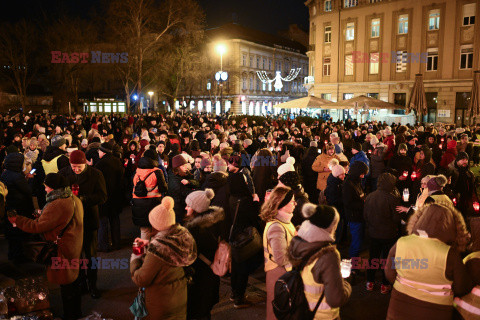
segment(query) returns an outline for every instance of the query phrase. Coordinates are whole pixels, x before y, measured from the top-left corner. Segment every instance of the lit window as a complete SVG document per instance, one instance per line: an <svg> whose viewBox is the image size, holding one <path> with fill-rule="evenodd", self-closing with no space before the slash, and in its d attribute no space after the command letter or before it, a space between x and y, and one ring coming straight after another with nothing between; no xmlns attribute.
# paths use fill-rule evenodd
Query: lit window
<svg viewBox="0 0 480 320"><path fill-rule="evenodd" d="M376 53L370 53L369 68L369 73L372 74L378 74L379 72L379 54L378 52Z"/></svg>
<svg viewBox="0 0 480 320"><path fill-rule="evenodd" d="M379 37L380 35L380 19L372 19L371 24L371 37L374 38Z"/></svg>
<svg viewBox="0 0 480 320"><path fill-rule="evenodd" d="M330 100L331 102L331 93L322 93L321 96L322 99Z"/></svg>
<svg viewBox="0 0 480 320"><path fill-rule="evenodd" d="M404 15L400 15L398 19L398 34L407 34L408 32L408 15L406 14L402 14Z"/></svg>
<svg viewBox="0 0 480 320"><path fill-rule="evenodd" d="M399 73L406 72L408 59L407 51L397 51L396 54L396 72Z"/></svg>
<svg viewBox="0 0 480 320"><path fill-rule="evenodd" d="M332 33L331 26L326 26L325 29L324 38L324 42L327 43L331 43L331 39Z"/></svg>
<svg viewBox="0 0 480 320"><path fill-rule="evenodd" d="M346 55L345 58L345 75L353 75L353 69L354 71L353 64L353 56L351 55Z"/></svg>
<svg viewBox="0 0 480 320"><path fill-rule="evenodd" d="M331 57L326 57L324 58L323 69L323 76L330 76L331 59Z"/></svg>
<svg viewBox="0 0 480 320"><path fill-rule="evenodd" d="M429 71L436 71L438 67L438 48L432 48L427 50L427 61L426 70Z"/></svg>
<svg viewBox="0 0 480 320"><path fill-rule="evenodd" d="M463 26L472 25L475 23L475 19L476 3L468 3L470 4L463 5Z"/></svg>
<svg viewBox="0 0 480 320"><path fill-rule="evenodd" d="M325 12L329 12L332 11L332 4L331 0L325 0L324 3L324 10Z"/></svg>
<svg viewBox="0 0 480 320"><path fill-rule="evenodd" d="M344 0L344 8L354 7L358 5L358 0Z"/></svg>
<svg viewBox="0 0 480 320"><path fill-rule="evenodd" d="M346 41L350 41L354 40L354 23L352 22L348 22L346 28Z"/></svg>
<svg viewBox="0 0 480 320"><path fill-rule="evenodd" d="M461 46L460 61L460 69L471 69L473 65L473 46L471 45L463 45L465 46Z"/></svg>
<svg viewBox="0 0 480 320"><path fill-rule="evenodd" d="M352 93L344 93L343 96L343 100L348 100L353 98L354 96L354 94Z"/></svg>
<svg viewBox="0 0 480 320"><path fill-rule="evenodd" d="M438 9L434 9L436 10L430 10L429 13L429 21L428 30L437 30L439 29L440 21L440 10Z"/></svg>

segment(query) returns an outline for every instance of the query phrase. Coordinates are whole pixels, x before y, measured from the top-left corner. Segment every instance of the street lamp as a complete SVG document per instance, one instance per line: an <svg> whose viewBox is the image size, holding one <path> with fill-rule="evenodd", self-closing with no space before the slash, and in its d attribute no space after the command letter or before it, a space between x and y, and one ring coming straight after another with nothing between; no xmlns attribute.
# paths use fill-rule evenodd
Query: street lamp
<svg viewBox="0 0 480 320"><path fill-rule="evenodd" d="M217 44L216 49L217 52L220 56L220 60L221 66L220 71L223 71L223 56L226 52L226 46L223 44Z"/></svg>
<svg viewBox="0 0 480 320"><path fill-rule="evenodd" d="M222 101L223 99L223 82L227 81L228 77L228 73L223 71L223 55L226 53L227 49L225 45L221 43L220 43L218 44L217 44L215 49L220 56L220 71L219 71L215 74L215 78L220 87L220 92L221 90L220 97L220 113L224 112L223 111Z"/></svg>

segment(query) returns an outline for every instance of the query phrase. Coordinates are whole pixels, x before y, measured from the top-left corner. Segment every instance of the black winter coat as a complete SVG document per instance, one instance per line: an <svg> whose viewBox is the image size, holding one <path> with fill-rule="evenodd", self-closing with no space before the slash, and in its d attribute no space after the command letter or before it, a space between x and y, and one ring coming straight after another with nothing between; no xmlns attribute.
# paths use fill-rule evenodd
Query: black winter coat
<svg viewBox="0 0 480 320"><path fill-rule="evenodd" d="M356 161L351 167L347 176L343 184L343 192L342 197L345 216L348 222L363 222L363 210L364 206L365 194L362 188L360 175L368 173L368 166L364 163L360 161Z"/></svg>
<svg viewBox="0 0 480 320"><path fill-rule="evenodd" d="M343 207L342 190L344 181L330 174L327 179L327 185L324 193L327 201L327 204L336 208L341 215L343 212Z"/></svg>
<svg viewBox="0 0 480 320"><path fill-rule="evenodd" d="M32 218L32 214L34 210L34 207L32 199L32 191L22 171L23 167L24 157L22 153L11 153L6 156L4 162L4 170L0 177L0 181L4 183L8 190L8 193L6 199L6 210L16 210L17 214L25 217Z"/></svg>
<svg viewBox="0 0 480 320"><path fill-rule="evenodd" d="M205 182L202 187L204 190L208 188L212 189L214 191L215 195L211 202L211 206L216 206L222 208L228 213L229 201L229 195L228 174L221 172L215 172L208 175Z"/></svg>
<svg viewBox="0 0 480 320"><path fill-rule="evenodd" d="M312 170L312 166L316 159L318 155L318 148L311 147L307 149L305 157L303 158L301 166L302 170L303 183L302 183L304 187L306 192L310 195L316 194L317 186L318 173Z"/></svg>
<svg viewBox="0 0 480 320"><path fill-rule="evenodd" d="M168 184L168 195L174 199L174 209L176 217L176 223L182 224L185 214L185 210L186 204L185 200L188 195L189 194L199 188L199 182L193 178L193 175L189 175L184 177L176 175L171 171L169 171ZM182 184L181 181L184 179L190 181L187 185Z"/></svg>
<svg viewBox="0 0 480 320"><path fill-rule="evenodd" d="M219 294L220 278L212 272L211 268L198 256L192 266L194 270L192 282L188 288L187 311L187 317L193 319L198 319L209 316L214 305L219 302ZM218 246L218 241L226 239L224 224L225 214L223 209L219 207L211 206L207 211L202 213L185 223L185 227L189 230L195 240L197 247L197 256L202 255L211 262L214 260L215 253Z"/></svg>
<svg viewBox="0 0 480 320"><path fill-rule="evenodd" d="M400 192L395 188L396 179L393 175L387 173L380 175L377 184L377 190L369 194L366 198L364 208L364 216L369 236L376 239L394 239L398 237L400 224L400 215L396 212L396 208L400 203Z"/></svg>
<svg viewBox="0 0 480 320"><path fill-rule="evenodd" d="M78 184L79 186L79 197L82 202L84 210L84 231L90 231L98 229L99 223L99 206L107 201L107 193L105 180L102 173L97 169L87 165L84 171L78 175L74 173L70 166L63 169L58 172L65 176L69 185Z"/></svg>
<svg viewBox="0 0 480 320"><path fill-rule="evenodd" d="M123 182L124 168L120 159L112 154L105 154L97 163L95 166L103 175L106 183L107 199L105 203L100 208L100 214L103 216L111 216L118 215L122 208L124 192L123 187Z"/></svg>

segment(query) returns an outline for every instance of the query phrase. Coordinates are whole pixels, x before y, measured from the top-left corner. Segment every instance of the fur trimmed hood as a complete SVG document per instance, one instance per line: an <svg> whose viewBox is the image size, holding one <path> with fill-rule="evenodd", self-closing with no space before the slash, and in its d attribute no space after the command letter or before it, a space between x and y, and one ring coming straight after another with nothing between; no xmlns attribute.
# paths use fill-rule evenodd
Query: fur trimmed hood
<svg viewBox="0 0 480 320"><path fill-rule="evenodd" d="M288 258L293 267L299 266L305 256L311 255L306 265L312 263L315 259L319 258L328 253L333 253L339 256L338 252L335 245L328 241L308 242L297 236L292 239L288 252Z"/></svg>
<svg viewBox="0 0 480 320"><path fill-rule="evenodd" d="M225 219L225 214L223 208L215 206L210 206L208 210L201 214L186 222L185 227L188 229L192 229L197 227L202 228L208 228L221 221Z"/></svg>
<svg viewBox="0 0 480 320"><path fill-rule="evenodd" d="M197 248L195 240L188 230L178 224L176 224L167 230L159 232L153 237L148 247L147 252L152 254L169 265L179 267L183 267L191 265L197 259Z"/></svg>

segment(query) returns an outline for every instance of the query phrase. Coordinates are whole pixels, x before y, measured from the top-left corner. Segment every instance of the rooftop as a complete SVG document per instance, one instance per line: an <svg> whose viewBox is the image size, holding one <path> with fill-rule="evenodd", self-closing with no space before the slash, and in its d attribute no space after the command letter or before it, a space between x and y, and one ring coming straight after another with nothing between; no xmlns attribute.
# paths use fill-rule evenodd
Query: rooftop
<svg viewBox="0 0 480 320"><path fill-rule="evenodd" d="M236 23L229 23L219 27L206 30L206 35L209 40L215 41L239 39L272 47L305 54L306 48L300 43L275 35L274 35L250 28L242 26Z"/></svg>

